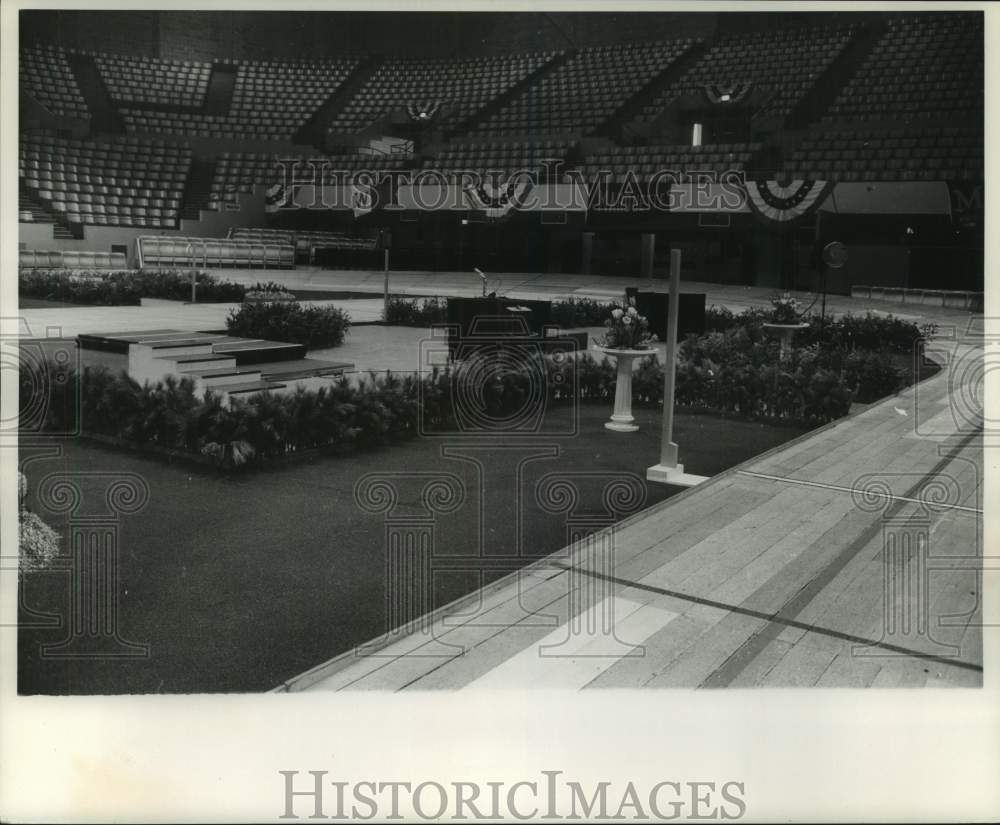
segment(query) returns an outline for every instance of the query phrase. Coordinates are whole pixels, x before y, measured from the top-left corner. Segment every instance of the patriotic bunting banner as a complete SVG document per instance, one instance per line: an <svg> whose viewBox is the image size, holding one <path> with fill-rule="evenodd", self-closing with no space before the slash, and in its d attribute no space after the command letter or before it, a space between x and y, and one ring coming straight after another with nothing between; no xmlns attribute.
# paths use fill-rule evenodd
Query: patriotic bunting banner
<svg viewBox="0 0 1000 825"><path fill-rule="evenodd" d="M812 211L819 206L833 188L832 181L812 180L794 180L783 186L777 180L749 181L745 183L748 202L753 212L763 220L780 224L787 224L798 219Z"/></svg>
<svg viewBox="0 0 1000 825"><path fill-rule="evenodd" d="M438 113L442 105L442 101L438 100L432 102L423 104L407 104L407 113L411 120L418 122L422 122L432 120Z"/></svg>
<svg viewBox="0 0 1000 825"><path fill-rule="evenodd" d="M372 211L374 204L374 197L372 191L366 187L354 187L352 193L352 209L355 218L368 214Z"/></svg>
<svg viewBox="0 0 1000 825"><path fill-rule="evenodd" d="M729 105L741 102L753 90L753 83L745 82L731 85L717 84L706 84L703 88L704 96L711 104Z"/></svg>
<svg viewBox="0 0 1000 825"><path fill-rule="evenodd" d="M491 183L485 182L478 185L467 183L464 188L464 192L468 201L473 209L485 211L487 217L493 219L500 219L507 216L512 208L523 206L526 198L531 189L531 181L521 180L514 180L503 186L494 187Z"/></svg>
<svg viewBox="0 0 1000 825"><path fill-rule="evenodd" d="M283 184L277 183L269 187L265 193L265 212L276 212L283 208L288 204L290 199Z"/></svg>

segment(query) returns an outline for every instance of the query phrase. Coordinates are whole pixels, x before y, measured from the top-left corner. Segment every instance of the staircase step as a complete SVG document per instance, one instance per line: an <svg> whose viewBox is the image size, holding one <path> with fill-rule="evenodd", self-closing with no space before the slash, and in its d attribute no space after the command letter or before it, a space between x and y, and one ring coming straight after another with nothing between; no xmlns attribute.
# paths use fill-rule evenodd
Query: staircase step
<svg viewBox="0 0 1000 825"><path fill-rule="evenodd" d="M287 385L280 383L275 383L263 380L259 380L225 387L225 391L229 396L238 395L251 395L258 392L285 388Z"/></svg>
<svg viewBox="0 0 1000 825"><path fill-rule="evenodd" d="M354 363L348 362L326 362L307 358L291 362L283 362L261 365L262 373L265 379L286 381L316 377L323 377L334 378L354 369Z"/></svg>
<svg viewBox="0 0 1000 825"><path fill-rule="evenodd" d="M293 344L278 342L245 342L241 342L217 344L214 349L215 353L225 354L233 357L239 365L261 364L276 361L285 361L304 358L306 354L306 347L300 344Z"/></svg>
<svg viewBox="0 0 1000 825"><path fill-rule="evenodd" d="M164 366L171 364L176 372L185 374L202 369L223 368L233 368L237 366L235 359L216 355L206 355L184 356L174 358L168 357L156 359L164 362Z"/></svg>
<svg viewBox="0 0 1000 825"><path fill-rule="evenodd" d="M42 200L22 185L19 189L19 211L30 211L32 215L32 222L52 224L54 237L64 239L83 238L83 226L70 224L63 216L47 208Z"/></svg>
<svg viewBox="0 0 1000 825"><path fill-rule="evenodd" d="M185 185L179 216L183 219L194 220L200 220L200 211L211 211L208 205L211 201L211 190L215 175L216 163L215 159L208 160L196 157L192 162Z"/></svg>
<svg viewBox="0 0 1000 825"><path fill-rule="evenodd" d="M223 369L210 370L185 373L195 378L198 384L205 388L212 388L227 389L231 386L240 386L263 381L260 371L251 370Z"/></svg>
<svg viewBox="0 0 1000 825"><path fill-rule="evenodd" d="M148 348L164 355L212 354L212 341L196 338L170 338L165 340L149 341L144 341L136 345ZM190 352L178 352L178 350L190 350Z"/></svg>

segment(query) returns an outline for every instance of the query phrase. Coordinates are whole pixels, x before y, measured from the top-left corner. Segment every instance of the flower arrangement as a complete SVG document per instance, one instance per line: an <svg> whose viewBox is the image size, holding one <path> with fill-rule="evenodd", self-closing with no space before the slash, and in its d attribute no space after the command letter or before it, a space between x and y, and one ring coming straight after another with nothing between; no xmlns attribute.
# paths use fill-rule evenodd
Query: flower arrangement
<svg viewBox="0 0 1000 825"><path fill-rule="evenodd" d="M771 299L772 309L770 313L770 322L777 324L794 324L799 323L801 319L801 315L799 311L800 302L786 292L781 295Z"/></svg>
<svg viewBox="0 0 1000 825"><path fill-rule="evenodd" d="M293 301L297 300L294 294L282 288L280 285L273 282L257 283L246 291L243 298L244 302L254 302Z"/></svg>
<svg viewBox="0 0 1000 825"><path fill-rule="evenodd" d="M607 331L598 343L602 346L612 349L647 349L651 343L657 340L656 336L649 331L649 324L647 318L639 314L635 306L635 299L631 297L623 304L612 303L610 316L604 323Z"/></svg>

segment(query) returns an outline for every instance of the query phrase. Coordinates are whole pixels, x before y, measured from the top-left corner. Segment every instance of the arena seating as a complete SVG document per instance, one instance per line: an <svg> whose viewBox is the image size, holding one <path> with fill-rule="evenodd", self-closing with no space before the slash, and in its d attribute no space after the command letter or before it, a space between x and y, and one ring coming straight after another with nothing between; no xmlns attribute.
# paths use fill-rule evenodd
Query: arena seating
<svg viewBox="0 0 1000 825"><path fill-rule="evenodd" d="M697 93L708 84L732 84L749 82L773 91L773 97L762 111L779 116L787 115L815 83L819 76L847 45L854 32L854 26L830 27L769 28L763 31L725 36L716 41L691 67L684 75L645 106L640 117L646 120L653 120L670 101L680 96Z"/></svg>
<svg viewBox="0 0 1000 825"><path fill-rule="evenodd" d="M642 146L618 147L612 150L588 156L582 167L584 178L590 181L600 170L610 170L616 177L632 171L638 180L647 180L662 169L687 174L698 172L748 171L752 169L754 156L762 149L759 143L703 145L696 147L680 144L654 144Z"/></svg>
<svg viewBox="0 0 1000 825"><path fill-rule="evenodd" d="M340 86L357 66L358 58L340 58L321 61L288 63L247 61L238 61L231 108L227 114L181 113L144 111L140 108L125 109L123 113L128 130L132 132L157 133L222 138L248 138L289 140Z"/></svg>
<svg viewBox="0 0 1000 825"><path fill-rule="evenodd" d="M91 53L112 99L120 103L139 105L148 104L181 106L194 108L203 106L211 73L211 63L160 60L147 57L135 57L97 53Z"/></svg>
<svg viewBox="0 0 1000 825"><path fill-rule="evenodd" d="M916 130L899 128L880 131L869 129L828 129L808 135L784 165L786 174L813 179L829 179L841 181L929 181L933 180L976 181L983 179L983 144L980 133L955 127L935 127Z"/></svg>
<svg viewBox="0 0 1000 825"><path fill-rule="evenodd" d="M332 134L358 132L388 113L411 106L428 106L439 102L449 109L448 118L452 123L459 123L477 112L556 56L555 51L527 54L483 57L463 60L439 59L392 59L385 62L332 120L329 130Z"/></svg>
<svg viewBox="0 0 1000 825"><path fill-rule="evenodd" d="M542 140L538 141L515 141L507 142L497 141L453 143L434 158L425 160L424 166L444 172L467 170L482 172L496 169L510 173L521 170L539 170L546 160L564 159L577 147L577 142L570 140Z"/></svg>
<svg viewBox="0 0 1000 825"><path fill-rule="evenodd" d="M25 268L58 269L62 268L73 269L125 269L127 265L125 253L118 253L76 250L51 251L28 249L21 249L19 253L19 266Z"/></svg>
<svg viewBox="0 0 1000 825"><path fill-rule="evenodd" d="M323 183L331 183L336 172L368 170L374 171L403 169L412 163L412 155L400 153L388 155L370 154L303 155L291 156L263 153L224 153L218 158L210 195L209 208L218 209L224 204L238 204L237 192L250 192L255 185L268 186L281 181L281 168L278 164L279 160L291 165L294 181L314 183L318 171Z"/></svg>
<svg viewBox="0 0 1000 825"><path fill-rule="evenodd" d="M230 268L292 268L295 263L295 248L291 243L221 238L209 238L166 236L142 236L136 239L142 266L198 266Z"/></svg>
<svg viewBox="0 0 1000 825"><path fill-rule="evenodd" d="M21 135L19 169L22 185L50 209L64 216L69 223L114 226L176 228L185 181L191 162L191 148L167 144L162 141L144 141L133 138L98 140L80 140L56 137L48 133L25 133Z"/></svg>
<svg viewBox="0 0 1000 825"><path fill-rule="evenodd" d="M485 120L471 132L476 135L493 136L576 134L586 135L593 132L654 77L659 74L695 42L688 39L664 43L634 44L595 47L582 49L561 65Z"/></svg>
<svg viewBox="0 0 1000 825"><path fill-rule="evenodd" d="M956 204L979 204L973 186L984 179L982 17L971 13L890 14L823 16L834 24L761 22L757 31L730 17L708 40L661 40L520 53L493 41L482 55L432 58L341 57L297 62L216 59L203 63L35 46L20 51L21 91L54 113L52 119L32 105L23 107L28 128L56 131L21 131L18 220L47 226L22 228L25 236L86 239L86 225L179 231L181 216L214 229L184 229L185 233L212 235L220 221L201 212L240 206L241 194L283 181L280 161L295 163L293 182L334 184L334 172L442 170L452 181L459 171L544 171L548 161L562 160L564 173L578 168L589 181L606 169L617 184L630 172L642 182L661 172L746 172L748 177L820 179L838 181L948 181ZM221 239L147 239L148 260L160 263L205 259L226 266L286 265L318 246L365 251L375 242L350 235L254 229ZM756 109L712 104L718 90L750 83ZM682 143L698 120L711 144L692 146ZM64 137L84 132L77 118L91 118L91 139ZM698 99L663 116L664 108L687 95ZM434 128L421 128L421 111Z"/></svg>
<svg viewBox="0 0 1000 825"><path fill-rule="evenodd" d="M881 119L900 118L962 117L981 112L983 103L983 33L980 21L965 15L944 15L940 17L900 18L890 20L886 32L826 113L828 120L877 117Z"/></svg>
<svg viewBox="0 0 1000 825"><path fill-rule="evenodd" d="M273 243L290 243L295 246L296 254L308 254L314 246L320 246L350 250L375 250L377 245L374 239L358 237L336 232L312 230L305 231L241 227L230 230L230 237L237 239Z"/></svg>
<svg viewBox="0 0 1000 825"><path fill-rule="evenodd" d="M89 120L91 116L72 70L62 49L51 45L43 45L19 50L20 90L30 96L55 115Z"/></svg>

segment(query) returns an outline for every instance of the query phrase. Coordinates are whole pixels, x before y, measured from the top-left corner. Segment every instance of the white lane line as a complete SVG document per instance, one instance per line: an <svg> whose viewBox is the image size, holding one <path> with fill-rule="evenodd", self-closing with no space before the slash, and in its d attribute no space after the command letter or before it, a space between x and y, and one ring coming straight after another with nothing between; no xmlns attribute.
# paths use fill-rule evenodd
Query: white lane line
<svg viewBox="0 0 1000 825"><path fill-rule="evenodd" d="M681 614L619 597L609 597L590 608L570 623L563 624L541 639L468 684L465 688L524 689L531 688L579 690L626 655L643 655L644 651L635 648ZM600 632L605 614L612 600L614 611L614 634ZM570 624L577 628L590 632L570 633Z"/></svg>
<svg viewBox="0 0 1000 825"><path fill-rule="evenodd" d="M944 509L957 510L982 515L983 509L956 504L941 503L910 497L882 493L874 490L863 490L826 483L773 475L744 470L738 470L738 474L768 480L796 485L820 488L835 491L876 497L891 501L898 501L919 504L934 509Z"/></svg>

